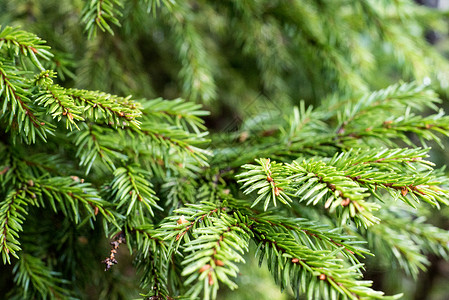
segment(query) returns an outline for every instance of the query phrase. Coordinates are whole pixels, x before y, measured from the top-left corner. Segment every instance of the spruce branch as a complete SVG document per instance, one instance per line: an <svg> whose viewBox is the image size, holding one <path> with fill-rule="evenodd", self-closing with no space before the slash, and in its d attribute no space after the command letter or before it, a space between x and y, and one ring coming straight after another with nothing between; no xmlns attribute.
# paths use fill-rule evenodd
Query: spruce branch
<svg viewBox="0 0 449 300"><path fill-rule="evenodd" d="M269 226L263 227L253 227L253 232L255 232L255 239L258 245L258 254L261 263L265 257L271 273L272 272L276 282L283 287L290 283L296 296L305 293L309 299L316 299L326 297L338 298L339 294L350 299L398 299L400 295L389 297L384 297L382 292L375 291L370 288L371 282L358 280L361 276L359 271L360 265L355 265L349 268L344 266L336 256L342 249L338 249L332 252L323 250L319 251L311 251L306 246L298 245L295 239L283 234L270 230ZM320 285L320 289L315 287Z"/></svg>
<svg viewBox="0 0 449 300"><path fill-rule="evenodd" d="M124 6L123 1L119 0L93 0L89 1L86 1L82 13L81 20L85 25L85 30L88 35L89 40L97 35L97 27L103 32L107 31L112 35L114 35L114 32L109 24L113 24L117 26L121 26L119 20L116 18L121 16L122 14L120 10ZM116 8L117 5L119 9Z"/></svg>
<svg viewBox="0 0 449 300"><path fill-rule="evenodd" d="M284 202L281 197L283 193L290 196L299 198L300 202L307 201L307 205L311 204L315 205L321 200L325 201L324 207L334 211L339 207L342 224L351 217L356 219L359 225L368 226L378 222L378 219L371 213L379 208L377 204L364 201L364 198L368 196L366 188L362 188L356 183L347 178L333 167L327 165L321 161L315 162L312 160L301 164L295 161L291 164L277 164L266 159L258 160L260 165L265 165L266 167L247 165L241 167L250 170L238 175L239 181L245 183L241 188L246 188L244 193L248 194L254 191L261 195L253 202L253 206L265 198L264 210L268 209L269 200L279 198L279 201ZM277 174L279 174L283 183L282 191L277 186L272 186L272 191L266 182L271 180L271 176L268 178L263 170L273 166L277 166Z"/></svg>
<svg viewBox="0 0 449 300"><path fill-rule="evenodd" d="M79 128L76 122L79 121L84 121L83 115L83 107L76 105L76 104L72 97L68 96L65 89L57 84L53 84L53 80L51 78L55 76L53 72L47 71L38 75L35 80L41 88L41 92L35 96L35 101L37 104L47 108L47 112L55 119L56 117L59 122L64 116L66 119L66 128L72 130L72 125L79 130Z"/></svg>
<svg viewBox="0 0 449 300"><path fill-rule="evenodd" d="M208 59L211 57L207 54L207 50L201 35L191 17L191 13L185 4L175 6L170 14L168 21L173 33L173 42L177 49L176 53L181 63L182 67L179 73L182 81L182 89L186 98L193 101L198 100L203 101L206 103L210 102L216 98L216 86L214 77L210 67L213 63Z"/></svg>
<svg viewBox="0 0 449 300"><path fill-rule="evenodd" d="M114 178L110 184L109 195L110 202L117 205L116 210L123 212L124 215L132 217L145 218L149 213L152 217L154 215L152 207L162 210L157 203L158 199L153 189L153 186L148 179L150 176L149 172L142 169L136 164L118 168L114 172Z"/></svg>
<svg viewBox="0 0 449 300"><path fill-rule="evenodd" d="M165 240L171 240L171 245L169 246L175 250L179 247L182 241L189 242L191 235L191 231L197 227L202 223L208 221L209 217L215 214L219 214L225 208L217 208L215 204L206 202L202 204L189 204L188 207L183 207L175 210L176 215L170 216L161 224L159 228L165 231L157 235L160 236ZM185 215L189 215L189 220L184 216Z"/></svg>
<svg viewBox="0 0 449 300"><path fill-rule="evenodd" d="M22 77L25 73L18 70L8 62L2 63L0 60L0 97L3 101L2 112L0 118L4 120L7 124L7 130L17 131L21 140L23 140L28 143L34 143L37 135L45 141L48 134L52 134L54 130L54 126L45 122L43 118L43 112L38 110L32 103L30 91L31 85Z"/></svg>
<svg viewBox="0 0 449 300"><path fill-rule="evenodd" d="M228 199L223 206L206 202L199 204L192 204L177 210L178 221L175 216L167 218L159 228L175 230L171 233L159 233L167 240L171 240L172 247L183 252L192 252L184 261L185 267L183 274L190 275L186 282L197 280L188 292L197 295L203 290L205 298L215 298L217 286L215 284L217 279L232 288L234 284L228 281L228 275L236 274L229 269L224 279L216 274L217 270L241 258L238 252L243 253L248 239L253 238L259 246L258 250L260 261L266 258L277 283L283 288L290 282L296 295L308 293L309 298L319 298L320 292L313 286L321 281L327 283L323 293L337 298L338 293L352 299L384 298L381 292L375 292L369 288L371 282L357 281L361 276L359 263L354 254L363 255L369 252L357 246L360 242L347 235L341 235L334 231L326 231L324 227L314 225L306 220L291 220L277 216L259 214L253 211L243 202ZM349 268L343 267L343 263L338 257L340 253L354 266ZM187 237L186 232L190 232L189 237L180 250L179 245L180 236ZM227 255L218 257L221 251L228 251ZM226 242L226 238L230 238L233 242ZM234 261L225 261L230 258ZM304 285L309 281L309 286Z"/></svg>
<svg viewBox="0 0 449 300"><path fill-rule="evenodd" d="M44 69L40 62L38 58L39 57L45 60L49 60L53 55L48 51L50 48L49 46L45 46L45 41L33 34L25 31L20 30L18 27L13 27L7 26L2 29L0 25L0 51L3 47L12 50L12 54L16 57L22 54L30 59L33 64L39 69L43 72Z"/></svg>
<svg viewBox="0 0 449 300"><path fill-rule="evenodd" d="M143 122L140 129L133 129L135 133L148 137L147 143L150 144L162 145L166 153L175 153L180 156L184 162L189 157L193 158L200 166L208 166L208 157L210 156L210 152L204 149L196 147L205 144L208 140L204 138L208 135L208 132L204 132L197 134L191 133L183 129L165 124L160 124L156 125L155 123L146 121L148 122Z"/></svg>
<svg viewBox="0 0 449 300"><path fill-rule="evenodd" d="M323 249L327 249L331 251L338 249L342 249L341 254L342 254L353 263L358 264L359 262L355 255L363 258L367 255L372 255L368 250L359 246L366 242L358 240L353 236L341 234L338 229L329 230L329 226L315 224L305 219L293 219L284 217L265 215L262 214L251 217L255 222L273 227L278 232L289 234L292 238L296 238L301 244L306 245L312 249L318 251Z"/></svg>
<svg viewBox="0 0 449 300"><path fill-rule="evenodd" d="M183 267L182 276L188 276L184 284L190 286L186 294L193 299L203 292L203 299L215 299L219 288L218 281L222 282L232 289L237 287L235 283L231 281L229 277L236 277L239 269L234 263L244 261L241 255L248 250L249 232L244 220L235 215L227 216L225 207L221 207L209 202L203 202L199 204L191 204L175 211L177 216L168 217L160 227L163 231L159 234L165 240L170 241L170 253L177 253L182 241L182 252L187 255L182 263Z"/></svg>
<svg viewBox="0 0 449 300"><path fill-rule="evenodd" d="M416 278L420 271L425 271L429 265L429 261L427 257L428 253L444 258L448 257L449 249L447 242L448 232L427 223L427 218L423 216L419 216L416 212L396 204L389 204L388 208L381 212L382 218L382 222L374 226L368 231L361 233L366 239L376 255L386 259L382 259L384 264L389 264L393 261L410 276Z"/></svg>
<svg viewBox="0 0 449 300"><path fill-rule="evenodd" d="M409 275L415 278L419 272L425 270L429 263L428 259L422 252L421 247L414 242L410 235L403 232L401 228L390 226L387 222L375 225L367 234L367 240L374 249L375 253L383 254L390 258L390 264L393 259L398 265L402 269Z"/></svg>
<svg viewBox="0 0 449 300"><path fill-rule="evenodd" d="M66 89L66 95L74 99L76 104L83 107L85 118L93 119L96 123L99 120L103 120L107 124L118 127L133 126L138 128L141 122L137 119L141 116L141 105L138 103L130 99L130 96L125 98L102 92L74 89Z"/></svg>
<svg viewBox="0 0 449 300"><path fill-rule="evenodd" d="M154 16L156 14L156 10L162 6L167 7L171 12L172 7L176 7L178 5L177 0L144 0L143 3L144 1L147 5L147 13L148 13L152 12Z"/></svg>
<svg viewBox="0 0 449 300"><path fill-rule="evenodd" d="M370 93L359 99L356 103L349 102L341 111L341 124L336 133L342 134L348 126L362 122L367 123L373 122L376 118L378 111L387 109L394 114L398 113L402 114L406 107L410 107L421 112L426 107L437 110L435 104L440 102L435 92L429 89L424 85L419 85L415 83L400 84L392 85L384 89Z"/></svg>
<svg viewBox="0 0 449 300"><path fill-rule="evenodd" d="M287 205L284 197L295 197L309 205L317 205L322 199L325 203L324 208L338 212L343 224L351 217L358 225L369 226L380 221L373 213L381 207L376 203L365 201L372 195L382 201L382 196L375 190L384 189L395 199L399 199L415 208L421 199L439 208L440 203L447 204L447 190L439 186L442 182L429 174L433 164L423 159L427 154L427 149L373 149L368 151L364 150L354 150L337 154L331 159L323 159L317 162L313 159L280 164L265 159L255 160L260 165L245 165L241 167L249 171L237 175L238 182L243 184L244 194L249 194L255 192L259 195L253 202L253 206L265 199L264 210L267 210L271 200L276 204L276 199Z"/></svg>
<svg viewBox="0 0 449 300"><path fill-rule="evenodd" d="M429 266L428 254L449 258L448 233L432 224L448 212L432 210L449 204L448 177L430 161L428 144L444 145L449 132L449 118L445 116L436 92L447 93L449 62L423 39L427 31L446 28L440 12L427 10L409 1L261 1L89 0L84 2L64 0L32 1L33 6L19 5L20 0L12 0L1 6L0 19L40 31L54 49L53 56L43 40L16 27L0 27L0 198L0 249L4 264L13 263L14 286L7 298L82 298L96 292L90 285L103 287L94 297L126 297L137 292L139 279L142 296L154 300L168 299L217 298L219 286L235 289L240 268L253 240L260 263L265 261L281 291L287 288L298 298L321 299L389 299L371 288L371 282L361 279L366 272L362 259L374 253L375 264L393 272L397 266L413 277ZM134 277L125 272L106 272L87 263L97 256L102 233L114 239L104 262L107 270L116 262L118 247L125 242L138 273ZM177 98L181 94L195 101L218 101L209 115L200 105ZM89 38L97 38L85 46L81 29L73 21L81 19ZM48 68L75 75L54 80L55 73ZM417 82L388 85L399 77ZM114 95L176 98L139 99ZM40 235L38 246L32 238ZM1 277L12 278L6 271Z"/></svg>
<svg viewBox="0 0 449 300"><path fill-rule="evenodd" d="M53 177L46 179L37 179L28 181L27 191L31 194L32 197L37 199L43 207L47 202L55 212L60 211L76 224L81 224L92 219L95 220L99 212L108 222L115 223L115 217L113 212L108 208L109 204L105 201L101 199L96 190L88 182L75 180L78 178L64 177Z"/></svg>
<svg viewBox="0 0 449 300"><path fill-rule="evenodd" d="M412 206L416 207L410 198L417 203L423 200L437 207L440 203L447 204L447 190L439 186L445 178L438 178L435 176L429 175L429 171L433 171L434 164L424 159L427 155L428 149L375 149L367 151L357 150L347 152L337 155L328 163L334 165L340 170L344 171L348 177L362 186L368 188L376 198L381 199L376 189L385 189L395 199L399 199ZM351 156L355 158L350 159Z"/></svg>
<svg viewBox="0 0 449 300"><path fill-rule="evenodd" d="M421 143L425 148L427 144L426 141L436 141L442 148L443 146L440 137L435 134L447 136L449 131L449 126L448 119L441 110L438 114L431 115L427 117L417 116L411 113L410 114L410 109L406 109L405 115L393 119L389 119L377 124L371 122L371 126L364 128L359 128L355 131L347 132L344 134L340 135L338 139L343 143L349 144L353 139L365 139L374 138L382 141L389 145L397 145L396 140L400 140L406 143L410 146L413 146L413 139L411 133L418 137Z"/></svg>
<svg viewBox="0 0 449 300"><path fill-rule="evenodd" d="M19 259L16 263L13 270L14 277L14 281L20 288L19 294L26 299L36 297L47 297L50 299L61 299L70 297L72 293L68 288L69 281L61 278L61 274L51 269L51 267L45 264L43 260L28 253L21 253Z"/></svg>
<svg viewBox="0 0 449 300"><path fill-rule="evenodd" d="M205 228L198 228L194 230L192 234L198 237L184 245L183 253L192 253L183 260L184 269L181 275L188 276L185 282L186 285L193 284L186 294L196 297L204 288L203 299L215 299L218 291L218 281L224 283L231 289L237 288L237 285L231 281L229 277L236 277L239 269L234 263L237 262L244 262L242 254L248 251L249 234L242 229L240 224L244 220L240 220L233 218L228 218L222 214L219 219L213 217L209 219L213 226Z"/></svg>
<svg viewBox="0 0 449 300"><path fill-rule="evenodd" d="M159 248L151 248L150 253L144 254L147 258L137 265L138 269L142 274L141 287L145 290L150 290L144 296L150 299L161 299L174 300L175 298L170 296L167 281L168 283L168 270L167 257L165 252ZM182 299L183 297L178 297L175 299Z"/></svg>
<svg viewBox="0 0 449 300"><path fill-rule="evenodd" d="M11 255L18 258L17 252L21 250L19 238L19 232L23 231L22 225L25 219L27 212L25 206L27 206L27 199L30 195L23 189L19 189L15 190L11 190L3 201L0 210L0 251L2 255L3 264L11 263L10 256Z"/></svg>
<svg viewBox="0 0 449 300"><path fill-rule="evenodd" d="M121 146L116 144L116 138L113 134L114 130L107 127L103 127L93 124L88 125L86 124L80 124L80 131L71 133L74 135L73 142L78 148L76 156L80 158L80 166L84 166L87 174L89 173L94 163L98 157L107 169L112 170L116 169L114 162L117 159L126 160L127 156L121 153Z"/></svg>
<svg viewBox="0 0 449 300"><path fill-rule="evenodd" d="M175 299L170 297L169 286L172 286L171 293L173 293L175 289L169 278L170 278L169 272L176 267L172 260L167 243L159 236L157 231L153 225L147 224L133 227L126 227L128 244L134 243L137 253L136 268L142 274L141 281L141 289L150 291L144 296L156 299ZM181 272L177 268L174 273Z"/></svg>
<svg viewBox="0 0 449 300"><path fill-rule="evenodd" d="M254 167L247 165L241 167L249 169L251 170L237 176L237 178L242 178L237 182L243 183L242 188L246 188L243 194L248 194L257 189L260 196L253 202L252 206L257 205L261 200L265 199L264 204L264 210L266 210L272 199L274 205L276 206L276 200L288 205L292 201L288 195L282 190L287 186L288 182L285 178L282 178L281 167L283 165L272 162L268 159L255 160L261 165Z"/></svg>
<svg viewBox="0 0 449 300"><path fill-rule="evenodd" d="M207 128L204 125L204 120L199 117L209 115L209 111L201 110L201 105L195 103L182 100L183 99L166 100L159 98L142 103L142 112L144 116L150 120L156 118L160 120L169 122L174 125L185 130L193 129L197 133Z"/></svg>

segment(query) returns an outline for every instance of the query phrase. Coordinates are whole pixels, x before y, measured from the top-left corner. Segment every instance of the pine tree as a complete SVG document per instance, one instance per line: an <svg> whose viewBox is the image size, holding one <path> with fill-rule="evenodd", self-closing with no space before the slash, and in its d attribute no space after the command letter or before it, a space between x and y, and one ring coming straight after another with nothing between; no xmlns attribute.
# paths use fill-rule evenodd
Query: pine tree
<svg viewBox="0 0 449 300"><path fill-rule="evenodd" d="M246 289L239 277L253 256L270 274L284 294L300 299L398 299L406 287L390 288L388 296L372 286L370 270L383 269L400 278L417 279L430 265L429 257L449 258L449 234L437 219L447 220L449 199L448 178L442 163L434 164L449 135L449 118L442 109L448 94L449 65L439 49L425 41L428 30L446 34L445 14L405 0L242 1L238 0L208 1L142 0L40 1L0 0L0 250L2 258L0 289L6 299L137 299L234 299L229 290ZM247 277L255 276L255 270L247 268Z"/></svg>

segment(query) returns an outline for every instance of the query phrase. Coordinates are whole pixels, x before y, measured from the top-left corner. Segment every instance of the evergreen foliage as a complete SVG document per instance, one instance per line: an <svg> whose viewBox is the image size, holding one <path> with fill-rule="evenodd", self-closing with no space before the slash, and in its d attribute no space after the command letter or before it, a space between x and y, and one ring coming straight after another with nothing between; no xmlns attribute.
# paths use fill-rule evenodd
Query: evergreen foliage
<svg viewBox="0 0 449 300"><path fill-rule="evenodd" d="M448 93L449 62L423 38L428 29L445 31L444 14L404 0L310 1L209 1L141 0L42 1L0 1L0 250L2 258L1 281L14 283L4 294L9 299L119 299L137 297L148 299L217 299L225 289L235 290L242 267L249 255L257 257L260 267L265 263L276 284L287 294L298 299L400 299L402 288L384 293L369 281L370 259L392 271L402 270L405 277L416 279L430 264L430 255L449 259L449 233L433 221L434 216L447 217L444 209L449 203L448 177L442 165L436 163L431 147L444 148L449 134L449 118L442 108Z"/></svg>

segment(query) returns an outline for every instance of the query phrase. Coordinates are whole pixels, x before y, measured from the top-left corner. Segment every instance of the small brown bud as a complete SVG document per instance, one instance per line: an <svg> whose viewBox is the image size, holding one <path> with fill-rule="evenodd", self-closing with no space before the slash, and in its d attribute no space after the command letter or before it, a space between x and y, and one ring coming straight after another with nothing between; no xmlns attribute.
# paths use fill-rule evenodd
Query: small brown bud
<svg viewBox="0 0 449 300"><path fill-rule="evenodd" d="M46 124L43 122L41 122L40 125L43 126Z"/></svg>
<svg viewBox="0 0 449 300"><path fill-rule="evenodd" d="M271 129L269 130L265 130L262 132L262 136L266 137L271 136L277 131L275 129Z"/></svg>
<svg viewBox="0 0 449 300"><path fill-rule="evenodd" d="M88 239L84 236L79 236L78 238L78 242L81 244L86 245L84 244L88 244Z"/></svg>
<svg viewBox="0 0 449 300"><path fill-rule="evenodd" d="M321 274L319 277L320 280L325 280L326 279L326 275L325 274Z"/></svg>
<svg viewBox="0 0 449 300"><path fill-rule="evenodd" d="M6 173L10 168L11 167L7 166L2 170L0 171L0 175L2 175Z"/></svg>
<svg viewBox="0 0 449 300"><path fill-rule="evenodd" d="M387 120L389 121L384 121L383 124L383 126L387 128L391 128L391 124L394 122L391 120Z"/></svg>
<svg viewBox="0 0 449 300"><path fill-rule="evenodd" d="M204 265L204 266L200 268L198 272L201 273L211 268L212 267L208 264Z"/></svg>
<svg viewBox="0 0 449 300"><path fill-rule="evenodd" d="M214 283L214 279L213 281L212 273L210 272L208 274L209 284L211 287Z"/></svg>
<svg viewBox="0 0 449 300"><path fill-rule="evenodd" d="M32 181L31 179L27 181L27 184L32 187L33 185L34 187L34 184L33 179Z"/></svg>
<svg viewBox="0 0 449 300"><path fill-rule="evenodd" d="M180 224L178 225L183 224L188 223L188 222L183 215L178 219L177 224Z"/></svg>
<svg viewBox="0 0 449 300"><path fill-rule="evenodd" d="M292 261L292 263L298 263L299 261L299 259L298 258L294 258L290 261Z"/></svg>
<svg viewBox="0 0 449 300"><path fill-rule="evenodd" d="M350 204L351 200L349 198L345 198L342 202L341 205L344 206L348 206Z"/></svg>
<svg viewBox="0 0 449 300"><path fill-rule="evenodd" d="M249 135L250 134L246 131L244 131L240 134L239 138L239 142L244 142L248 139Z"/></svg>
<svg viewBox="0 0 449 300"><path fill-rule="evenodd" d="M405 197L407 195L408 191L409 190L405 187L404 186L401 190L402 197L403 195Z"/></svg>
<svg viewBox="0 0 449 300"><path fill-rule="evenodd" d="M274 190L275 196L279 196L280 195L280 191L281 189L277 187L275 187Z"/></svg>
<svg viewBox="0 0 449 300"><path fill-rule="evenodd" d="M216 260L215 263L217 266L224 266L225 265L223 261L219 260Z"/></svg>

